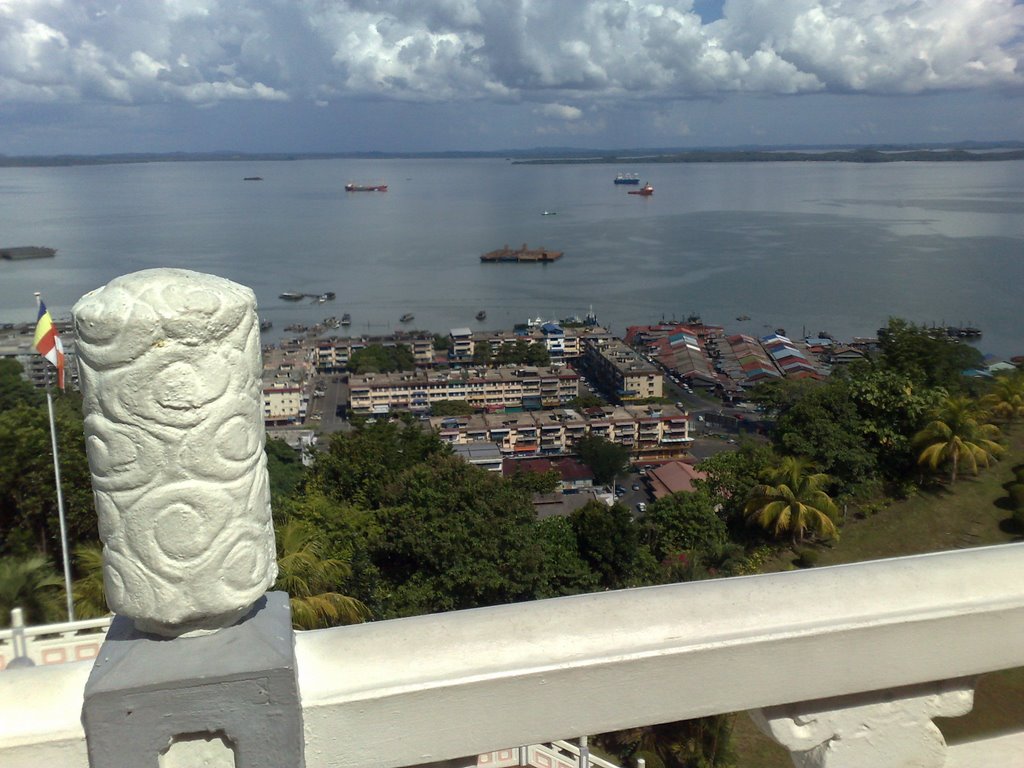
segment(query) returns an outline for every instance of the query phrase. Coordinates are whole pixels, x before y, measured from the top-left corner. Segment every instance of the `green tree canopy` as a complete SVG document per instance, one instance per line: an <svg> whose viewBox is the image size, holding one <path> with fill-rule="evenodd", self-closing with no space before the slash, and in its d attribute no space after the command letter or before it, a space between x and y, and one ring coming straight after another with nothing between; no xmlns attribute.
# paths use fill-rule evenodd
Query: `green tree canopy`
<svg viewBox="0 0 1024 768"><path fill-rule="evenodd" d="M884 476L890 479L904 478L912 473L915 458L910 442L927 412L934 408L944 391L917 384L905 373L876 366L854 367L842 376L846 389L859 417L859 432L865 442L865 447L875 455L877 467Z"/></svg>
<svg viewBox="0 0 1024 768"><path fill-rule="evenodd" d="M385 583L386 593L379 598L385 616L406 616L518 601L532 598L540 588L543 577L543 550L533 533L536 515L528 498L499 476L471 465L454 455L438 455L400 470L385 486L375 513L379 534L371 544L371 557Z"/></svg>
<svg viewBox="0 0 1024 768"><path fill-rule="evenodd" d="M541 545L544 568L544 575L535 597L539 599L591 592L599 588L599 574L595 572L581 554L576 534L568 518L556 516L537 521L535 528L536 534Z"/></svg>
<svg viewBox="0 0 1024 768"><path fill-rule="evenodd" d="M976 475L979 466L988 466L1004 451L997 441L999 429L993 425L985 422L986 413L977 402L966 396L947 397L932 414L932 420L914 437L914 444L920 451L918 463L933 470L946 465L950 467L950 482L955 484L961 465L966 467Z"/></svg>
<svg viewBox="0 0 1024 768"><path fill-rule="evenodd" d="M778 459L771 447L761 442L743 441L737 451L724 451L701 461L698 468L708 476L705 480L698 480L696 484L707 489L720 512L731 528L734 536L740 537L746 524L744 507L752 489L759 483L758 479L766 469L776 464Z"/></svg>
<svg viewBox="0 0 1024 768"><path fill-rule="evenodd" d="M625 446L609 441L601 437L589 435L576 442L575 449L582 462L589 466L592 471L597 482L603 484L613 482L617 474L622 473L627 469L630 457L630 451Z"/></svg>
<svg viewBox="0 0 1024 768"><path fill-rule="evenodd" d="M982 354L975 348L939 333L898 318L890 318L886 327L880 331L879 336L882 363L887 369L905 374L914 382L929 387L943 387L950 390L959 389L962 385L962 371L978 367L982 361Z"/></svg>
<svg viewBox="0 0 1024 768"><path fill-rule="evenodd" d="M289 593L293 626L298 629L311 629L363 622L371 616L368 608L358 599L339 593L337 589L349 575L348 563L326 555L326 544L323 534L307 522L291 520L276 529L278 556L278 578L274 587Z"/></svg>
<svg viewBox="0 0 1024 768"><path fill-rule="evenodd" d="M989 391L981 400L981 405L990 411L994 418L1011 423L1024 419L1024 371L1018 371L997 376Z"/></svg>
<svg viewBox="0 0 1024 768"><path fill-rule="evenodd" d="M46 405L21 404L0 413L0 554L28 555L39 552L56 562L60 552L59 521L49 419ZM97 540L97 524L85 447L80 397L75 393L57 393L53 397L64 504L70 545Z"/></svg>
<svg viewBox="0 0 1024 768"><path fill-rule="evenodd" d="M813 464L807 458L787 456L783 458L778 467L764 472L768 482L753 487L745 508L748 519L777 536L789 533L793 542L803 541L808 531L827 538L838 538L837 520L838 511L833 501L823 489L831 480L826 474L814 472Z"/></svg>
<svg viewBox="0 0 1024 768"><path fill-rule="evenodd" d="M780 381L759 392L759 398L777 414L773 436L773 440L780 453L805 456L838 480L852 485L873 477L877 469L876 459L867 446L862 427L862 420L846 383L840 380L821 382L805 381Z"/></svg>
<svg viewBox="0 0 1024 768"><path fill-rule="evenodd" d="M267 438L265 449L268 460L268 471L272 498L276 501L290 495L301 483L305 473L305 467L302 462L301 454L287 444L284 440Z"/></svg>
<svg viewBox="0 0 1024 768"><path fill-rule="evenodd" d="M0 363L0 412L6 411L20 405L37 406L43 402L43 393L33 386L23 375L23 369L19 361L9 358L1 358Z"/></svg>
<svg viewBox="0 0 1024 768"><path fill-rule="evenodd" d="M64 582L47 559L38 554L26 557L6 557L0 560L0 627L8 626L12 608L22 608L26 625L47 623L67 619L63 593Z"/></svg>
<svg viewBox="0 0 1024 768"><path fill-rule="evenodd" d="M580 555L599 576L601 587L616 589L627 586L634 582L643 563L638 531L627 508L618 502L610 506L600 501L595 500L574 511L570 517L570 522L577 538Z"/></svg>
<svg viewBox="0 0 1024 768"><path fill-rule="evenodd" d="M648 507L643 519L643 525L653 555L660 561L670 554L683 551L718 552L728 543L728 532L725 522L717 515L711 493L705 487L692 492L674 493L652 502Z"/></svg>
<svg viewBox="0 0 1024 768"><path fill-rule="evenodd" d="M431 415L436 416L465 416L475 414L476 408L464 400L441 400L433 403L430 408Z"/></svg>
<svg viewBox="0 0 1024 768"><path fill-rule="evenodd" d="M385 373L394 371L411 370L415 368L414 357L408 346L402 344L390 345L371 344L364 348L353 352L349 360L348 369L356 374L373 373Z"/></svg>

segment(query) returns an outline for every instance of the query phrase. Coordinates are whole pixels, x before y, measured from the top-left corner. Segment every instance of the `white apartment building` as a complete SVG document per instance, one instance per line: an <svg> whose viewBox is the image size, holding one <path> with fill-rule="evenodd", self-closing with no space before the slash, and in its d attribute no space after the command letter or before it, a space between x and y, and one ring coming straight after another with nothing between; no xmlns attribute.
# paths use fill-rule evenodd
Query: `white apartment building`
<svg viewBox="0 0 1024 768"><path fill-rule="evenodd" d="M499 368L404 372L381 374L352 375L349 380L350 406L353 413L372 414L387 413L394 410L424 412L434 403L446 400L462 400L475 407L492 411L511 409L537 410L566 403L578 396L578 375L567 369L504 366Z"/></svg>
<svg viewBox="0 0 1024 768"><path fill-rule="evenodd" d="M607 392L626 402L651 398L659 398L663 396L663 376L659 368L618 339L594 338L587 341L584 357L586 365L601 387Z"/></svg>
<svg viewBox="0 0 1024 768"><path fill-rule="evenodd" d="M691 442L688 414L672 406L611 406L589 409L582 413L570 409L504 414L479 414L455 417L431 417L429 424L444 441L456 445L491 443L497 444L503 455L517 457L559 455L572 452L575 442L586 435L595 435L627 447L635 460L678 458L686 453Z"/></svg>
<svg viewBox="0 0 1024 768"><path fill-rule="evenodd" d="M314 371L311 353L301 351L274 349L268 349L263 352L263 366L262 385L264 422L266 426L277 426L301 423L306 419L310 400L310 381Z"/></svg>

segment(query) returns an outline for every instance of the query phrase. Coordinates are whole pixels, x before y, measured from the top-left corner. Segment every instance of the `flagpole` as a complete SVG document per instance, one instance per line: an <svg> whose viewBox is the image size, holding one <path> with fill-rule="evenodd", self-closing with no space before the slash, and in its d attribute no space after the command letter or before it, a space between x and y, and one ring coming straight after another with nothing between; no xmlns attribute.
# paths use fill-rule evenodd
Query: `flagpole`
<svg viewBox="0 0 1024 768"><path fill-rule="evenodd" d="M69 623L74 621L74 608L67 534L59 465L57 438L49 372L47 370L44 375L49 418L58 508L59 522L68 618ZM38 303L41 299L40 292L34 293Z"/></svg>

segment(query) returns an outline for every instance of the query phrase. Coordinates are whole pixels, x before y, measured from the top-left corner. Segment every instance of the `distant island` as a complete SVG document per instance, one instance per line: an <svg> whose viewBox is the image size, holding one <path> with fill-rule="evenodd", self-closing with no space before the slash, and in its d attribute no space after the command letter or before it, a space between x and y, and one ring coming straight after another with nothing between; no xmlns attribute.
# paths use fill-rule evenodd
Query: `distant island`
<svg viewBox="0 0 1024 768"><path fill-rule="evenodd" d="M942 144L894 145L786 146L746 146L719 148L648 148L586 149L561 147L484 151L265 153L250 153L230 151L207 152L125 153L90 155L71 154L20 156L0 155L0 167L42 167L170 162L231 162L286 161L326 159L462 159L503 158L514 164L612 164L776 162L845 162L868 163L909 162L975 162L1017 160L1024 159L1024 141L985 142L965 141Z"/></svg>

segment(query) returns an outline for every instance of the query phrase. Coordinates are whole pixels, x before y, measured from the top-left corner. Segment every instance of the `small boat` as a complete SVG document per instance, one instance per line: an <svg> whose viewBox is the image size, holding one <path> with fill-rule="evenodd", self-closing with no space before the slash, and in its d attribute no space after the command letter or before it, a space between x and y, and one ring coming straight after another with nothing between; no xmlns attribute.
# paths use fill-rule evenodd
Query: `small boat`
<svg viewBox="0 0 1024 768"><path fill-rule="evenodd" d="M414 319L414 315L411 313L404 313L400 318L400 322L405 323L410 322Z"/></svg>
<svg viewBox="0 0 1024 768"><path fill-rule="evenodd" d="M557 211L552 211L544 210L541 215L544 216L550 216L557 215Z"/></svg>
<svg viewBox="0 0 1024 768"><path fill-rule="evenodd" d="M335 315L330 317L324 318L322 325L328 328L337 328L341 325L340 321Z"/></svg>
<svg viewBox="0 0 1024 768"><path fill-rule="evenodd" d="M629 190L627 194L645 196L650 196L653 194L654 190L653 186L649 183L647 183L641 188L637 190Z"/></svg>
<svg viewBox="0 0 1024 768"><path fill-rule="evenodd" d="M347 326L351 324L351 317L349 313L344 313L342 317L340 322L342 326Z"/></svg>
<svg viewBox="0 0 1024 768"><path fill-rule="evenodd" d="M325 291L320 295L326 300L335 300L336 296L335 292L331 291Z"/></svg>
<svg viewBox="0 0 1024 768"><path fill-rule="evenodd" d="M279 299L280 298L287 301L299 301L305 298L305 294L296 292L287 291L279 295Z"/></svg>
<svg viewBox="0 0 1024 768"><path fill-rule="evenodd" d="M487 316L486 311L482 310L478 312L477 312L475 317L477 321L481 321L485 320Z"/></svg>
<svg viewBox="0 0 1024 768"><path fill-rule="evenodd" d="M273 327L272 321L268 319L261 319L259 323L259 328L261 332L269 330Z"/></svg>
<svg viewBox="0 0 1024 768"><path fill-rule="evenodd" d="M750 316L746 315L747 314L743 314L736 317L737 322L738 321L748 321L751 319Z"/></svg>
<svg viewBox="0 0 1024 768"><path fill-rule="evenodd" d="M362 185L349 183L345 185L345 190L349 192L354 192L358 191L365 192L386 192L388 189L388 185L384 184L376 185Z"/></svg>
<svg viewBox="0 0 1024 768"><path fill-rule="evenodd" d="M285 327L285 331L292 332L304 332L307 330L307 326L303 324L298 323L294 323L289 325Z"/></svg>
<svg viewBox="0 0 1024 768"><path fill-rule="evenodd" d="M639 185L639 177L635 174L629 174L619 173L614 180L614 184L619 185Z"/></svg>
<svg viewBox="0 0 1024 768"><path fill-rule="evenodd" d="M242 178L245 181L262 181L263 179L262 177L258 176L250 176Z"/></svg>

